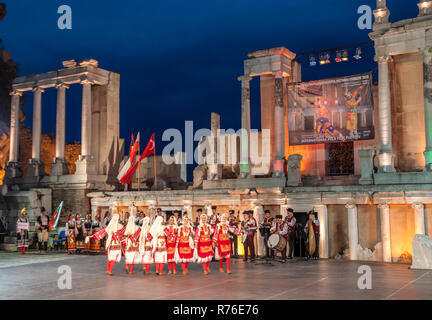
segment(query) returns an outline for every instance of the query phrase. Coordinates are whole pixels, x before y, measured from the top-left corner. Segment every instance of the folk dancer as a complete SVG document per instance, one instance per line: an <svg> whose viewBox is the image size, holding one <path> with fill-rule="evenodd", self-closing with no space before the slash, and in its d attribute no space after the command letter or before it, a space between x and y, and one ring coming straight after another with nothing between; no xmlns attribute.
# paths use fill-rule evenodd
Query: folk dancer
<svg viewBox="0 0 432 320"><path fill-rule="evenodd" d="M294 234L296 222L296 218L294 216L294 211L292 208L288 208L287 211L287 215L285 218L285 222L288 226L288 230L287 239L289 247L288 259L292 259L293 258L294 248Z"/></svg>
<svg viewBox="0 0 432 320"><path fill-rule="evenodd" d="M274 221L270 230L270 234L278 234L286 239L287 239L288 235L288 224L282 221L282 215L278 215L277 214L276 219L275 223ZM284 248L281 252L283 262L286 262L286 248ZM272 252L272 256L274 259L275 254L273 249Z"/></svg>
<svg viewBox="0 0 432 320"><path fill-rule="evenodd" d="M150 232L150 217L144 217L140 233L139 242L139 253L141 258L141 262L143 265L143 271L146 275L150 274L150 265L154 262L153 255L153 238Z"/></svg>
<svg viewBox="0 0 432 320"><path fill-rule="evenodd" d="M163 275L163 269L164 265L167 261L167 246L166 242L167 242L165 231L165 227L163 221L164 221L162 216L157 216L150 230L151 235L153 239L153 255L154 261L156 265L156 275Z"/></svg>
<svg viewBox="0 0 432 320"><path fill-rule="evenodd" d="M178 260L181 264L184 276L188 273L188 267L189 263L194 261L194 230L187 215L183 216L183 225L178 228L178 233L176 246L178 255Z"/></svg>
<svg viewBox="0 0 432 320"><path fill-rule="evenodd" d="M306 236L306 259L312 259L316 260L319 259L319 246L320 228L320 224L313 211L309 212L309 218L305 225L304 229Z"/></svg>
<svg viewBox="0 0 432 320"><path fill-rule="evenodd" d="M266 256L268 259L271 255L271 251L268 245L268 240L270 236L270 230L272 227L273 223L273 219L271 216L270 210L265 210L265 216L263 221L260 226L260 232L264 239L265 248L266 252Z"/></svg>
<svg viewBox="0 0 432 320"><path fill-rule="evenodd" d="M133 273L134 264L141 263L142 260L139 254L139 246L140 244L139 239L141 232L140 228L135 224L135 217L133 214L129 216L127 225L125 230L123 239L125 260L126 270L131 276Z"/></svg>
<svg viewBox="0 0 432 320"><path fill-rule="evenodd" d="M167 253L167 259L169 271L168 274L176 274L176 247L178 232L177 220L175 216L173 214L169 219L168 224L165 228L166 239Z"/></svg>
<svg viewBox="0 0 432 320"><path fill-rule="evenodd" d="M66 223L66 229L65 233L66 233L67 248L68 254L72 254L72 253L76 252L76 237L77 233L75 220L74 216L70 213L67 218Z"/></svg>
<svg viewBox="0 0 432 320"><path fill-rule="evenodd" d="M17 239L17 246L22 254L25 254L25 250L29 245L29 239L30 223L28 219L27 220L27 215L26 208L21 209L21 216L17 221L16 225Z"/></svg>
<svg viewBox="0 0 432 320"><path fill-rule="evenodd" d="M95 218L92 222L92 224L91 229L92 235L100 231L102 227L101 217L99 213L98 212L95 216ZM90 241L90 251L94 253L99 253L101 250L101 241L100 241L93 238Z"/></svg>
<svg viewBox="0 0 432 320"><path fill-rule="evenodd" d="M114 266L116 262L120 262L122 254L122 248L121 241L126 228L119 221L120 217L118 213L114 213L112 218L107 227L104 228L90 237L99 240L104 239L102 238L107 237L106 242L105 251L107 255L107 274L112 276L112 271ZM86 237L86 241L90 241L90 239Z"/></svg>
<svg viewBox="0 0 432 320"><path fill-rule="evenodd" d="M243 234L242 238L242 242L244 246L244 257L243 261L247 261L248 257L248 249L250 252L251 261L255 260L255 255L254 238L257 227L257 224L255 219L253 216L253 211L246 211L242 214L244 214L244 220L242 223L242 229L241 229Z"/></svg>
<svg viewBox="0 0 432 320"><path fill-rule="evenodd" d="M80 212L75 215L75 226L77 231L76 236L76 247L77 251L81 252L84 248L84 239L85 241L84 234L84 224L81 218Z"/></svg>
<svg viewBox="0 0 432 320"><path fill-rule="evenodd" d="M105 228L109 224L111 217L110 219L110 215L109 211L106 211L103 218L101 226L101 228ZM100 241L102 249L103 248L105 247L105 243L106 239L105 238Z"/></svg>
<svg viewBox="0 0 432 320"><path fill-rule="evenodd" d="M231 245L229 235L230 231L235 234L236 234L240 231L236 228L230 227L226 213L221 218L221 222L217 224L216 228L213 234L213 246L215 249L215 259L219 261L220 268L220 272L224 272L223 265L223 259L225 258L227 269L227 273L229 274L231 273L230 268L230 261Z"/></svg>
<svg viewBox="0 0 432 320"><path fill-rule="evenodd" d="M92 234L92 223L91 214L86 213L85 216L85 218L83 222L83 238L90 237ZM90 243L84 243L84 251L88 253L89 251L90 253Z"/></svg>
<svg viewBox="0 0 432 320"><path fill-rule="evenodd" d="M40 252L42 249L42 243L46 253L48 250L48 241L49 223L50 219L46 212L45 208L43 206L41 209L41 215L38 216L36 222L36 227L38 238L38 245Z"/></svg>
<svg viewBox="0 0 432 320"><path fill-rule="evenodd" d="M231 248L231 256L234 257L238 257L238 234L232 233L234 232L229 231L229 235ZM233 228L238 228L238 223L239 223L238 219L235 215L235 211L233 210L229 210L229 222L230 230Z"/></svg>
<svg viewBox="0 0 432 320"><path fill-rule="evenodd" d="M214 255L213 251L212 240L211 241L212 230L211 225L207 223L207 215L203 214L200 217L200 223L196 230L194 242L195 251L194 254L197 263L202 263L203 267L204 274L207 275L210 271L209 265Z"/></svg>

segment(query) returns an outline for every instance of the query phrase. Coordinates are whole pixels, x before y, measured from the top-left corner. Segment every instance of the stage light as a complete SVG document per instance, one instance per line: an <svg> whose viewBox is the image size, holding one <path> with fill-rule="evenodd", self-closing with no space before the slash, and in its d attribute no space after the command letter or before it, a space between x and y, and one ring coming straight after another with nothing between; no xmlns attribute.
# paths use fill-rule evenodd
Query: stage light
<svg viewBox="0 0 432 320"><path fill-rule="evenodd" d="M315 56L311 55L309 58L311 68L313 66L314 66L318 65L317 64Z"/></svg>
<svg viewBox="0 0 432 320"><path fill-rule="evenodd" d="M341 51L337 51L336 53L335 62L339 63L340 62L342 61L342 53Z"/></svg>
<svg viewBox="0 0 432 320"><path fill-rule="evenodd" d="M361 54L362 54L361 48L359 46L356 50L356 55L355 53L354 58L358 60L362 58Z"/></svg>
<svg viewBox="0 0 432 320"><path fill-rule="evenodd" d="M329 64L330 62L330 57L329 53L325 52L327 53L322 53L320 56L320 65Z"/></svg>
<svg viewBox="0 0 432 320"><path fill-rule="evenodd" d="M347 61L349 60L348 56L348 52L346 49L342 51L342 61L346 62Z"/></svg>

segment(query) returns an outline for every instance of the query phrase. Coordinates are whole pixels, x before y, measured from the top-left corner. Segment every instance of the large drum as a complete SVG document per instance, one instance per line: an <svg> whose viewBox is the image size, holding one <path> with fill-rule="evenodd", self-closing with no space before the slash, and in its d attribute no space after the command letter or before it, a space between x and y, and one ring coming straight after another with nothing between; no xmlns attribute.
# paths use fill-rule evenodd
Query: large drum
<svg viewBox="0 0 432 320"><path fill-rule="evenodd" d="M281 251L285 250L287 244L287 240L282 236L281 236L278 234L271 234L268 240L268 244L269 248Z"/></svg>

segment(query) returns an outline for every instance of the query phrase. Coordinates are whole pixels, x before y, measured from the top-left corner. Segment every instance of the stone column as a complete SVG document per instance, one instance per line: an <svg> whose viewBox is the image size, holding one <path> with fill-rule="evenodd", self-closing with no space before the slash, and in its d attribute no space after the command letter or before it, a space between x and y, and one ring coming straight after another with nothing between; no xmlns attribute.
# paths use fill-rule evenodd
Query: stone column
<svg viewBox="0 0 432 320"><path fill-rule="evenodd" d="M241 81L242 88L241 101L241 126L242 124L240 155L240 178L250 178L250 164L249 160L250 148L250 131L251 127L250 114L250 83L251 77L245 75L238 78L239 81Z"/></svg>
<svg viewBox="0 0 432 320"><path fill-rule="evenodd" d="M260 204L255 204L254 209L254 217L258 225L258 229L256 233L255 241L256 253L259 256L265 256L265 250L264 237L262 237L260 232L259 229L260 224L263 222L264 218L264 210L262 205Z"/></svg>
<svg viewBox="0 0 432 320"><path fill-rule="evenodd" d="M274 129L275 135L275 158L273 161L273 177L285 177L285 145L284 138L285 140L284 127L284 110L283 87L283 72L279 72L275 74L275 91L274 95L275 101L275 125Z"/></svg>
<svg viewBox="0 0 432 320"><path fill-rule="evenodd" d="M19 109L20 105L20 96L22 96L22 92L15 90L10 93L11 97L11 112L10 135L10 145L9 158L9 162L18 162L19 156L18 158L19 142L19 133L20 121L19 117L20 111Z"/></svg>
<svg viewBox="0 0 432 320"><path fill-rule="evenodd" d="M358 235L358 231L357 210L357 206L353 203L349 203L345 206L348 210L348 226L349 246L350 260L358 260L358 242L359 244Z"/></svg>
<svg viewBox="0 0 432 320"><path fill-rule="evenodd" d="M430 0L420 0L418 4L419 12L418 17L423 16L432 15L432 1Z"/></svg>
<svg viewBox="0 0 432 320"><path fill-rule="evenodd" d="M383 250L383 261L386 262L392 262L391 246L390 223L389 210L389 206L385 203L383 203L378 205L379 210L380 214L381 228L381 238Z"/></svg>
<svg viewBox="0 0 432 320"><path fill-rule="evenodd" d="M389 68L388 63L392 60L391 56L382 56L377 59L379 70L379 84L378 88L379 102L379 115L380 137L380 142L381 146L379 156L378 154L379 164L379 172L394 172L394 155L392 151L392 137L391 114L391 102L389 76Z"/></svg>
<svg viewBox="0 0 432 320"><path fill-rule="evenodd" d="M424 112L425 126L426 144L426 148L424 153L425 159L425 171L432 171L432 47L428 47L422 51L423 57L423 68L424 100Z"/></svg>
<svg viewBox="0 0 432 320"><path fill-rule="evenodd" d="M423 203L413 203L412 206L414 209L415 233L416 234L420 234L425 235L425 222L424 207Z"/></svg>
<svg viewBox="0 0 432 320"><path fill-rule="evenodd" d="M92 103L91 90L92 82L86 79L81 82L83 88L82 95L82 117L81 140L81 157L87 157L91 156L91 147L92 125Z"/></svg>
<svg viewBox="0 0 432 320"><path fill-rule="evenodd" d="M40 162L41 135L41 126L42 122L41 107L42 109L41 100L41 95L44 90L40 87L36 87L32 89L34 94L33 97L33 116L32 139L32 161L36 163L36 162Z"/></svg>
<svg viewBox="0 0 432 320"><path fill-rule="evenodd" d="M65 161L65 90L70 87L63 83L59 83L56 85L57 91L57 99L56 122L56 153L53 162L51 171L51 175L63 175L68 173L67 167Z"/></svg>
<svg viewBox="0 0 432 320"><path fill-rule="evenodd" d="M314 210L318 215L318 219L320 223L320 229L319 250L319 254L320 258L329 258L329 244L328 223L328 219L327 206L325 205L316 205L318 206L314 206Z"/></svg>

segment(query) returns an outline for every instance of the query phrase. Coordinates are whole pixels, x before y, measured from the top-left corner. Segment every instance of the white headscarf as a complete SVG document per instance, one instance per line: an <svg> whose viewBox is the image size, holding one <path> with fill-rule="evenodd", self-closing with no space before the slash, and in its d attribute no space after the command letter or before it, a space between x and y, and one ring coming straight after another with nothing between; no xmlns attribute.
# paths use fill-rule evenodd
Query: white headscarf
<svg viewBox="0 0 432 320"><path fill-rule="evenodd" d="M137 230L138 230L138 226L135 223L135 215L131 214L128 219L128 222L126 227L125 234L126 236L130 235L134 235Z"/></svg>
<svg viewBox="0 0 432 320"><path fill-rule="evenodd" d="M140 242L139 249L141 254L145 253L144 252L145 246L145 242L150 229L150 219L149 217L145 217L143 220L143 223L141 229L140 238Z"/></svg>
<svg viewBox="0 0 432 320"><path fill-rule="evenodd" d="M206 214L201 214L199 220L199 224L200 226L204 225L202 222L202 218L205 217L206 219L206 223L204 224L207 224L208 218Z"/></svg>
<svg viewBox="0 0 432 320"><path fill-rule="evenodd" d="M161 216L157 216L150 229L150 231L149 231L153 238L153 239L157 238L158 234L162 231L164 226L163 225L163 217Z"/></svg>
<svg viewBox="0 0 432 320"><path fill-rule="evenodd" d="M114 214L108 225L105 230L108 235L108 237L106 243L106 249L108 249L110 247L112 236L114 233L118 231L119 221L119 214Z"/></svg>

